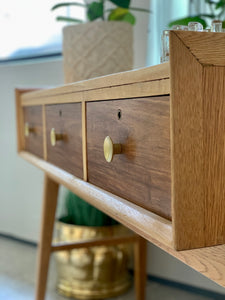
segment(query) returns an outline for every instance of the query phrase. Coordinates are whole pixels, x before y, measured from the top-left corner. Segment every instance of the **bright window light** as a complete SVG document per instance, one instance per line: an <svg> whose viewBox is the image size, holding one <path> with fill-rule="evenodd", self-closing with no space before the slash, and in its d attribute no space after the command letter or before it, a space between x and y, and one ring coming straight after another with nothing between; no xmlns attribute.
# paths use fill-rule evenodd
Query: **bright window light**
<svg viewBox="0 0 225 300"><path fill-rule="evenodd" d="M0 20L0 36L1 40L0 51L0 60L21 57L19 58L38 56L60 53L61 52L62 28L67 23L56 21L56 16L60 15L73 17L85 20L85 10L81 7L74 7L70 9L63 7L51 12L51 9L55 3L69 2L65 0L40 0L36 1L32 0L8 0L6 1L1 1ZM75 1L83 3L83 0Z"/></svg>

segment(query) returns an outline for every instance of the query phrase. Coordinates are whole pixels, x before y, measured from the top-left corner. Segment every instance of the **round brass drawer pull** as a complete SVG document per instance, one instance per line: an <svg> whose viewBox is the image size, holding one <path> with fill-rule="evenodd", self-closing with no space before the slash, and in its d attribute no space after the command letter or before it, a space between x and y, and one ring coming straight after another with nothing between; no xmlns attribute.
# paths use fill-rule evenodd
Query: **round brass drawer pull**
<svg viewBox="0 0 225 300"><path fill-rule="evenodd" d="M56 141L61 140L63 140L63 134L60 134L56 133L54 128L52 128L50 134L51 145L54 146L56 145Z"/></svg>
<svg viewBox="0 0 225 300"><path fill-rule="evenodd" d="M30 133L34 133L35 131L35 130L32 126L31 128L28 122L26 122L24 126L24 133L26 137L28 137Z"/></svg>
<svg viewBox="0 0 225 300"><path fill-rule="evenodd" d="M104 148L104 155L105 159L107 162L111 162L113 160L113 156L116 154L120 154L122 151L122 145L120 144L113 144L113 143L112 139L108 136L107 136L104 141L103 150Z"/></svg>

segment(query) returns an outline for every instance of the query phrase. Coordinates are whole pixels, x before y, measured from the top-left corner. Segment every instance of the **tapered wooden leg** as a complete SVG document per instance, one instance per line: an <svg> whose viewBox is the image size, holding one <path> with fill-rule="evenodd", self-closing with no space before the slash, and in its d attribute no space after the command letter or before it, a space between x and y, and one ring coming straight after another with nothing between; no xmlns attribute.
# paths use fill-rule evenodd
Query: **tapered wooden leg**
<svg viewBox="0 0 225 300"><path fill-rule="evenodd" d="M134 270L135 284L136 300L143 300L145 299L146 287L146 275L147 255L147 241L141 237L139 237L136 242L134 248Z"/></svg>
<svg viewBox="0 0 225 300"><path fill-rule="evenodd" d="M45 174L44 187L43 203L42 214L42 222L41 227L40 240L38 250L37 272L36 291L36 300L44 300L46 288L49 263L51 251L52 237L56 210L58 191L58 184L46 175Z"/></svg>

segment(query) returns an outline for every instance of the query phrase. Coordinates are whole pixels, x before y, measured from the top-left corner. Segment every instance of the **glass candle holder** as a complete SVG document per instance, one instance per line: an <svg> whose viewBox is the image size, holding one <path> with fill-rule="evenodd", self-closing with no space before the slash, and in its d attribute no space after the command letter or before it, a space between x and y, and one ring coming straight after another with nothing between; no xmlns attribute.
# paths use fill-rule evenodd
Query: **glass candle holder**
<svg viewBox="0 0 225 300"><path fill-rule="evenodd" d="M188 30L191 31L203 31L203 25L201 23L197 22L189 22L188 25Z"/></svg>
<svg viewBox="0 0 225 300"><path fill-rule="evenodd" d="M214 32L223 32L222 27L222 21L218 20L213 20L211 24L211 31Z"/></svg>
<svg viewBox="0 0 225 300"><path fill-rule="evenodd" d="M163 63L169 61L169 30L164 30L161 38L161 63Z"/></svg>

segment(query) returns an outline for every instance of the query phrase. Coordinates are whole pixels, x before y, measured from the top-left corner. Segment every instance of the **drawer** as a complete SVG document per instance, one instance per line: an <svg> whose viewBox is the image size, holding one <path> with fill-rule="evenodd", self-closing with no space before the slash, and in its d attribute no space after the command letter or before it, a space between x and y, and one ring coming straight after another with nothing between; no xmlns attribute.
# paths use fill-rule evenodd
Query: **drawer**
<svg viewBox="0 0 225 300"><path fill-rule="evenodd" d="M141 206L166 218L171 219L171 165L170 158L170 119L169 115L170 109L169 100L169 96L161 96L159 97L154 97L134 99L92 102L87 103L87 144L88 166L88 181L93 184ZM120 144L122 153L115 155L110 163L105 161L103 150L103 142L108 135L115 144Z"/></svg>
<svg viewBox="0 0 225 300"><path fill-rule="evenodd" d="M37 156L43 158L43 131L42 110L42 106L33 106L29 107L25 107L23 108L24 130L24 147L26 151L28 151Z"/></svg>
<svg viewBox="0 0 225 300"><path fill-rule="evenodd" d="M47 145L47 161L55 165L80 178L83 178L82 149L82 132L81 109L81 103L71 103L73 104L68 104L46 105L46 123ZM55 133L56 141L54 146L52 145L51 140L51 134L54 130Z"/></svg>

